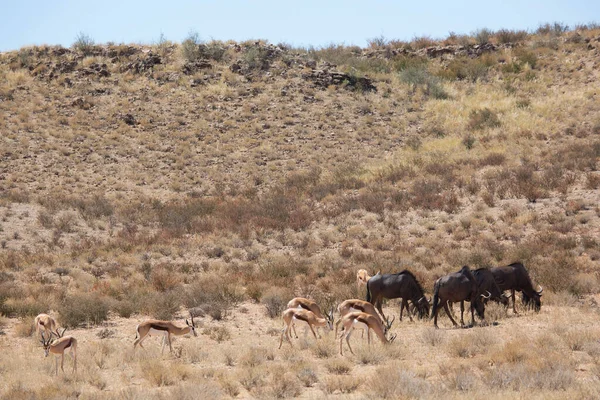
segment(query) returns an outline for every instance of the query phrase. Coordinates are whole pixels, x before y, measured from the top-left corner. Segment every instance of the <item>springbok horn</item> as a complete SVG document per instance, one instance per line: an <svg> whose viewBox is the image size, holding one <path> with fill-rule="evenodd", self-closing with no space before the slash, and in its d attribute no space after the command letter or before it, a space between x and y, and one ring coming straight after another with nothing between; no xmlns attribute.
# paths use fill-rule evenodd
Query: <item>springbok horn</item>
<svg viewBox="0 0 600 400"><path fill-rule="evenodd" d="M64 328L60 336L58 337L63 337L65 333L67 328Z"/></svg>
<svg viewBox="0 0 600 400"><path fill-rule="evenodd" d="M396 339L397 335L398 334L393 334L395 335L392 335L389 341L389 343L391 343Z"/></svg>
<svg viewBox="0 0 600 400"><path fill-rule="evenodd" d="M538 295L542 295L541 294L543 291L543 287L540 286L542 285L539 285L540 289L537 293Z"/></svg>
<svg viewBox="0 0 600 400"><path fill-rule="evenodd" d="M393 315L392 319L389 323L388 325L388 329L391 328L392 325L395 319L395 315Z"/></svg>

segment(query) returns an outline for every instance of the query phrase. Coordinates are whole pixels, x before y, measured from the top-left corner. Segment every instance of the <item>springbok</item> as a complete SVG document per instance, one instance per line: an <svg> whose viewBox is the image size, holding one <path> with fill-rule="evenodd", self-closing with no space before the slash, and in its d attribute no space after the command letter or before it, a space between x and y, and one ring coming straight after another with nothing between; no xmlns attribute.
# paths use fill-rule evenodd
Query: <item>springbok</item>
<svg viewBox="0 0 600 400"><path fill-rule="evenodd" d="M59 339L52 340L52 333L46 341L44 332L41 333L42 338L41 342L45 351L45 358L51 353L55 355L55 375L58 375L58 355L61 355L61 369L64 374L64 353L67 349L71 348L70 354L73 359L73 373L75 373L77 369L77 357L76 353L77 345L77 340L71 336L62 336L66 330L66 327L62 333L58 338Z"/></svg>
<svg viewBox="0 0 600 400"><path fill-rule="evenodd" d="M301 309L305 310L310 311L315 314L316 318L323 318L330 321L332 325L334 321L333 312L333 307L329 314L323 314L319 306L312 300L300 297L296 297L289 301L287 305L287 309ZM294 332L295 337L298 338L295 328L295 324L292 324L292 328Z"/></svg>
<svg viewBox="0 0 600 400"><path fill-rule="evenodd" d="M42 329L49 337L53 334L57 334L58 338L62 335L58 335L57 324L54 318L47 314L43 313L36 316L34 320L35 327L36 331L36 335L39 336Z"/></svg>
<svg viewBox="0 0 600 400"><path fill-rule="evenodd" d="M147 337L153 335L162 335L163 337L161 355L164 351L165 344L168 342L170 350L172 353L171 339L171 335L180 336L192 332L195 337L197 337L193 317L191 317L191 325L186 318L186 327L179 327L170 321L153 320L147 320L139 324L136 328L136 338L134 342L134 350L138 344L143 348L142 342Z"/></svg>
<svg viewBox="0 0 600 400"><path fill-rule="evenodd" d="M304 309L294 308L289 308L282 313L285 326L282 330L279 347L279 350L282 345L284 336L291 346L293 346L289 336L290 329L292 328L295 321L302 321L306 322L316 339L318 338L313 327L322 327L327 326L331 330L334 328L331 319L317 317L313 312Z"/></svg>
<svg viewBox="0 0 600 400"><path fill-rule="evenodd" d="M384 344L392 343L395 339L397 335L394 335L388 340L384 331L384 327L380 319L370 314L358 311L357 311L346 314L342 319L343 330L340 336L340 354L343 355L343 342L344 336L352 354L354 354L349 341L352 331L357 328L362 329L367 331L368 343L370 346L370 332L372 329L375 333Z"/></svg>
<svg viewBox="0 0 600 400"><path fill-rule="evenodd" d="M340 312L340 318L335 323L335 335L337 338L338 327L343 317L347 314L351 312L360 311L374 316L381 322L384 327L384 333L386 333L391 327L394 321L395 315L390 322L384 323L381 319L374 306L369 302L363 300L355 299L349 299L339 304L338 309L339 314ZM364 336L364 330L363 333Z"/></svg>

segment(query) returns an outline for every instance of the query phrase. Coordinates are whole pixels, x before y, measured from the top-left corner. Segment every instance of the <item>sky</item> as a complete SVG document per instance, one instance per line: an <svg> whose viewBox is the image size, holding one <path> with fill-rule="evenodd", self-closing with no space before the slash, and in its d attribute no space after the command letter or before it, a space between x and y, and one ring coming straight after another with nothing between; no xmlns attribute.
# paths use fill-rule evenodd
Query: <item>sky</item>
<svg viewBox="0 0 600 400"><path fill-rule="evenodd" d="M600 0L529 0L463 1L459 0L399 1L309 0L295 1L273 0L199 1L119 0L90 1L82 0L0 0L0 51L14 50L25 46L42 44L71 46L79 33L85 33L97 43L155 43L163 35L168 40L180 42L191 32L197 32L202 40L234 40L265 39L272 43L285 43L295 46L323 47L333 43L340 44L366 46L368 39L382 36L388 39L410 40L415 37L445 38L451 31L459 34L470 33L481 28L535 30L541 23L558 21L573 26L580 23L600 22Z"/></svg>

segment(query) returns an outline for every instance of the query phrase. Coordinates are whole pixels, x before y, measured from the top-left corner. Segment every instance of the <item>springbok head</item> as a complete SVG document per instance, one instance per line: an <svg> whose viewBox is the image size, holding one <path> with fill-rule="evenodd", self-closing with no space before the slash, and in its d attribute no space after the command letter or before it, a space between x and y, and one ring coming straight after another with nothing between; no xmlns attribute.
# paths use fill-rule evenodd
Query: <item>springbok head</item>
<svg viewBox="0 0 600 400"><path fill-rule="evenodd" d="M45 356L46 358L49 354L50 345L53 340L52 339L52 333L47 340L46 340L44 332L41 332L41 334L42 340L40 341L42 344L45 352Z"/></svg>

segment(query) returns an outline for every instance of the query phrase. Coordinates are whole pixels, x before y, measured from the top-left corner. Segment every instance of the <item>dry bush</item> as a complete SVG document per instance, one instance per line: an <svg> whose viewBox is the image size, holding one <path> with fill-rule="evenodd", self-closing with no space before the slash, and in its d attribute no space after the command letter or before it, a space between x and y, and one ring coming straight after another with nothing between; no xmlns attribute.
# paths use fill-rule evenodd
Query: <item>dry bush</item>
<svg viewBox="0 0 600 400"><path fill-rule="evenodd" d="M476 58L472 59L467 57L459 57L450 61L445 68L438 72L438 76L445 79L453 81L456 80L460 81L464 80L472 82L476 82L479 80L483 80L487 77L489 68L490 65L482 58Z"/></svg>
<svg viewBox="0 0 600 400"><path fill-rule="evenodd" d="M106 298L94 293L83 293L70 295L68 300L61 304L58 309L59 319L62 326L74 328L85 323L97 325L104 321L108 318L109 302Z"/></svg>
<svg viewBox="0 0 600 400"><path fill-rule="evenodd" d="M488 128L494 128L499 127L501 123L496 113L488 108L481 109L476 109L472 110L469 114L469 119L466 127L470 130L482 130Z"/></svg>
<svg viewBox="0 0 600 400"><path fill-rule="evenodd" d="M277 318L281 317L282 313L286 308L288 303L293 297L293 293L289 289L283 288L271 288L261 297L261 302L265 307L267 316L271 318Z"/></svg>
<svg viewBox="0 0 600 400"><path fill-rule="evenodd" d="M346 359L341 359L335 358L337 359L329 360L325 365L327 371L332 374L338 375L342 375L350 373L352 369L353 364Z"/></svg>
<svg viewBox="0 0 600 400"><path fill-rule="evenodd" d="M319 381L318 376L314 369L309 366L300 367L296 375L299 381L306 387L311 387Z"/></svg>
<svg viewBox="0 0 600 400"><path fill-rule="evenodd" d="M213 326L211 327L207 327L203 329L202 334L207 335L213 340L217 341L219 343L223 342L231 339L231 334L228 328L224 326Z"/></svg>
<svg viewBox="0 0 600 400"><path fill-rule="evenodd" d="M189 308L200 307L215 320L221 320L226 316L230 309L244 299L244 293L242 287L228 281L222 277L216 274L205 274L197 277L194 283L188 286L186 290L185 305Z"/></svg>
<svg viewBox="0 0 600 400"><path fill-rule="evenodd" d="M327 376L322 379L323 390L328 394L340 393L344 394L348 394L356 392L360 387L362 382L354 377L348 376Z"/></svg>
<svg viewBox="0 0 600 400"><path fill-rule="evenodd" d="M503 44L514 43L524 42L528 35L527 31L521 30L517 30L501 29L496 31L494 35L499 43Z"/></svg>
<svg viewBox="0 0 600 400"><path fill-rule="evenodd" d="M182 294L177 290L171 290L163 293L153 293L147 296L146 296L144 304L142 308L143 311L151 315L155 318L161 320L172 320L179 311L182 301Z"/></svg>
<svg viewBox="0 0 600 400"><path fill-rule="evenodd" d="M239 360L240 364L249 367L253 368L262 365L264 362L275 359L272 350L260 347L251 347L244 352L244 353L240 355Z"/></svg>
<svg viewBox="0 0 600 400"><path fill-rule="evenodd" d="M376 372L366 381L365 385L368 390L367 395L370 398L385 399L395 399L400 398L413 399L426 397L433 393L433 388L430 383L408 371L404 371L401 366L388 365L377 368Z"/></svg>
<svg viewBox="0 0 600 400"><path fill-rule="evenodd" d="M435 347L441 345L445 341L446 337L444 332L440 330L433 327L427 327L422 330L420 335L419 340L426 345ZM487 308L486 311L487 313Z"/></svg>
<svg viewBox="0 0 600 400"><path fill-rule="evenodd" d="M35 332L35 328L34 321L33 317L29 317L27 318L23 318L20 322L15 325L14 330L14 334L18 337L30 337Z"/></svg>
<svg viewBox="0 0 600 400"><path fill-rule="evenodd" d="M286 369L273 369L268 389L268 394L276 398L298 397L302 392L302 386L299 380L293 373L284 371Z"/></svg>
<svg viewBox="0 0 600 400"><path fill-rule="evenodd" d="M229 374L224 374L219 377L218 381L222 389L225 393L231 397L236 397L240 392L240 388L238 382Z"/></svg>
<svg viewBox="0 0 600 400"><path fill-rule="evenodd" d="M245 368L238 372L237 378L239 382L245 390L252 393L254 391L263 387L265 382L265 371L261 369L255 368Z"/></svg>
<svg viewBox="0 0 600 400"><path fill-rule="evenodd" d="M173 266L169 264L162 264L154 267L150 275L150 280L153 286L157 291L161 292L165 292L176 289L180 286L181 279L180 278L176 271L174 271Z"/></svg>

